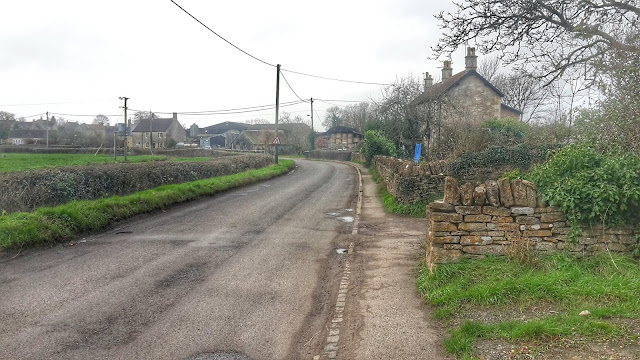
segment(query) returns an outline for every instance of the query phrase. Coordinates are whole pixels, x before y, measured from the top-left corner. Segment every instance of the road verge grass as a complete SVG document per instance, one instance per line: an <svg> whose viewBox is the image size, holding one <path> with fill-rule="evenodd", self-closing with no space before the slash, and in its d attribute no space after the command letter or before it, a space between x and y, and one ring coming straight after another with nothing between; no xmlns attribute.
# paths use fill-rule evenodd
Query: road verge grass
<svg viewBox="0 0 640 360"><path fill-rule="evenodd" d="M615 265L607 255L581 259L564 254L557 254L539 258L526 264L504 257L489 257L485 259L465 259L457 263L439 265L432 275L426 267L421 269L417 282L418 289L428 303L435 307L435 316L448 324L450 337L445 341L446 350L462 358L472 358L475 342L481 339L489 340L528 341L544 342L554 338L578 336L589 338L599 337L612 338L629 335L613 319L639 319L640 315L640 269L638 262L629 257L613 255ZM582 310L590 310L591 316L578 316Z"/></svg>
<svg viewBox="0 0 640 360"><path fill-rule="evenodd" d="M399 215L420 218L424 218L426 215L426 207L429 202L416 202L409 204L403 204L398 202L391 193L387 191L384 185L383 180L373 167L369 167L369 172L374 180L378 185L378 195L381 199L387 212ZM437 200L435 196L433 200Z"/></svg>
<svg viewBox="0 0 640 360"><path fill-rule="evenodd" d="M94 200L73 201L56 207L40 208L31 213L21 212L0 216L0 248L17 248L26 245L39 244L60 241L82 234L99 231L116 222L141 214L165 208L175 204L215 194L223 191L275 177L286 173L295 167L295 162L291 160L281 160L280 164L240 173L179 184L167 185L126 196L115 196Z"/></svg>

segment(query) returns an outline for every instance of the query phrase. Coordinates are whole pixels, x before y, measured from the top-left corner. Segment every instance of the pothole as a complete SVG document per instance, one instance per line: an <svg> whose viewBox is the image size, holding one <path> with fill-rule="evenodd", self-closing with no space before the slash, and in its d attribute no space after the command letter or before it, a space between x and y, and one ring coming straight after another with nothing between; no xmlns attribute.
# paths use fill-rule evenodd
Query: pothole
<svg viewBox="0 0 640 360"><path fill-rule="evenodd" d="M339 249L336 249L337 254L346 254L348 253L348 249L341 248L337 248Z"/></svg>

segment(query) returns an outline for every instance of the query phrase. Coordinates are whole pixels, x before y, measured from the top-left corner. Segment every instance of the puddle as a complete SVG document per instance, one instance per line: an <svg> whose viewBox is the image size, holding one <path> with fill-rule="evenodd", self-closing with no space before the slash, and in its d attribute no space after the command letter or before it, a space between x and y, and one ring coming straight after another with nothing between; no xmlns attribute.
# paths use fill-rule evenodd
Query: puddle
<svg viewBox="0 0 640 360"><path fill-rule="evenodd" d="M348 250L343 248L338 248L340 249L336 249L336 252L339 254L347 254Z"/></svg>
<svg viewBox="0 0 640 360"><path fill-rule="evenodd" d="M353 209L345 209L346 212L353 212Z"/></svg>
<svg viewBox="0 0 640 360"><path fill-rule="evenodd" d="M343 217L338 217L337 219L343 222L348 223L352 223L354 221L354 217L348 216L341 216Z"/></svg>
<svg viewBox="0 0 640 360"><path fill-rule="evenodd" d="M341 213L333 212L329 213L326 214L329 216L337 217L341 215Z"/></svg>

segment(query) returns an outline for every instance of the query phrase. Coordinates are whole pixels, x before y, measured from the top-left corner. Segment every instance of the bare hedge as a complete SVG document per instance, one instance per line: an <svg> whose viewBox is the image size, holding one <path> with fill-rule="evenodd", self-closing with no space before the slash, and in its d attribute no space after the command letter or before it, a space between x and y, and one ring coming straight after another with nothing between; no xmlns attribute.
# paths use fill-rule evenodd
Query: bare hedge
<svg viewBox="0 0 640 360"><path fill-rule="evenodd" d="M12 212L21 211L32 211L36 208L44 206L54 206L81 199L94 199L116 195L125 195L169 184L174 184L236 173L252 169L261 168L272 164L272 158L267 156L243 155L244 156L224 157L204 162L157 162L122 164L110 164L66 167L0 174L0 211Z"/></svg>
<svg viewBox="0 0 640 360"><path fill-rule="evenodd" d="M351 157L352 151L343 151L321 150L315 150L309 152L309 157L313 159L325 159L332 160L347 161L351 161Z"/></svg>

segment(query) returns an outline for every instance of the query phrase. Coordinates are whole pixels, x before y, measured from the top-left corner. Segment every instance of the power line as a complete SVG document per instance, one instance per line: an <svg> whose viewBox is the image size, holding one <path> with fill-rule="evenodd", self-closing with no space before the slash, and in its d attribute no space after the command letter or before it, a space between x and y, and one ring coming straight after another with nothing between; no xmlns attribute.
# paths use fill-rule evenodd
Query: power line
<svg viewBox="0 0 640 360"><path fill-rule="evenodd" d="M261 59L251 54L237 46L213 30L173 0L170 1L197 22L208 30L227 43L243 53L248 56L262 63L272 67L276 67L276 65L272 64ZM359 81L342 79L311 74L307 73L284 69L281 70L296 74L311 77L327 80L349 83L362 84L368 85L391 86L392 84L385 83L371 82Z"/></svg>
<svg viewBox="0 0 640 360"><path fill-rule="evenodd" d="M54 113L52 112L49 114L54 115L64 116L83 117L94 117L98 115L113 116L114 116L116 117L120 115L110 114L95 114L91 115L87 114L72 114L58 113Z"/></svg>
<svg viewBox="0 0 640 360"><path fill-rule="evenodd" d="M280 72L280 73L285 81L285 82L293 93L294 93L296 97L302 101L307 102L309 101L307 100L305 100L300 97L295 91L290 84L282 72Z"/></svg>
<svg viewBox="0 0 640 360"><path fill-rule="evenodd" d="M26 118L24 119L28 118L40 116L44 115L47 113L42 113L40 114L33 115L27 116L22 116L22 118Z"/></svg>
<svg viewBox="0 0 640 360"><path fill-rule="evenodd" d="M305 76L316 78L328 80L349 83L362 84L369 85L388 86L392 86L393 84L386 83L370 82L350 80L335 78L316 75L300 72L286 69L282 69L282 71L286 71L292 73Z"/></svg>
<svg viewBox="0 0 640 360"><path fill-rule="evenodd" d="M240 108L237 110L219 110L204 112L176 112L175 113L180 115L195 116L221 115L237 114L257 112L275 109L275 105L267 105L262 107ZM280 105L280 107L284 107L297 105L303 103L303 101L295 101L291 102L288 102ZM154 113L159 114L173 114L174 112L159 112L154 111ZM136 112L146 110L129 109Z"/></svg>
<svg viewBox="0 0 640 360"><path fill-rule="evenodd" d="M190 13L178 4L173 0L171 0L171 2L192 18L208 30L223 40L227 43L243 53L260 62L270 66L274 67L276 66L263 60L245 51L229 41L210 28Z"/></svg>
<svg viewBox="0 0 640 360"><path fill-rule="evenodd" d="M327 99L316 99L314 100L329 102L329 101L334 102L348 102L357 103L366 102L368 101L356 100L345 100Z"/></svg>

